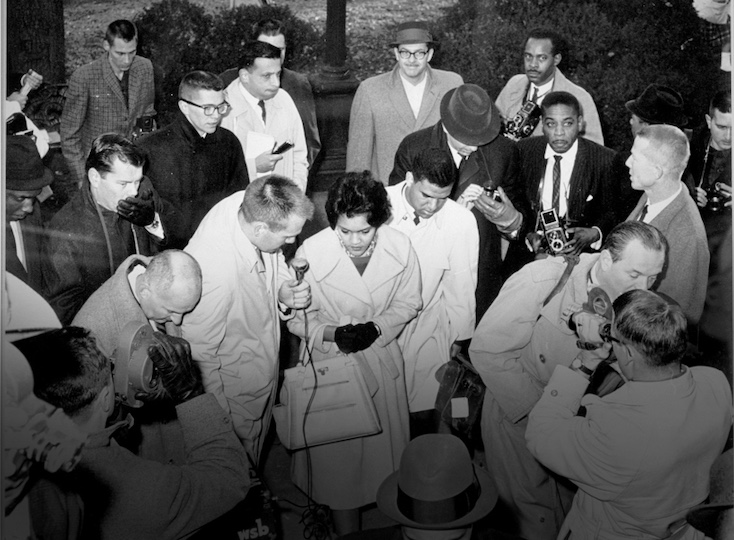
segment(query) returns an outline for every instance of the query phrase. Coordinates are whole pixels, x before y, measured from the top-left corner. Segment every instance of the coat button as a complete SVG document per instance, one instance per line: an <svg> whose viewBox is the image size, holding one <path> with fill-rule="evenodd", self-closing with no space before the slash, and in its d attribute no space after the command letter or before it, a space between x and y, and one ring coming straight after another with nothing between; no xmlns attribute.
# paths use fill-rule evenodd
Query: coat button
<svg viewBox="0 0 734 540"><path fill-rule="evenodd" d="M551 396L556 397L558 395L558 391L554 389L550 393Z"/></svg>
<svg viewBox="0 0 734 540"><path fill-rule="evenodd" d="M545 356L541 354L540 356L539 354L539 358L540 362L544 364L546 361Z"/></svg>

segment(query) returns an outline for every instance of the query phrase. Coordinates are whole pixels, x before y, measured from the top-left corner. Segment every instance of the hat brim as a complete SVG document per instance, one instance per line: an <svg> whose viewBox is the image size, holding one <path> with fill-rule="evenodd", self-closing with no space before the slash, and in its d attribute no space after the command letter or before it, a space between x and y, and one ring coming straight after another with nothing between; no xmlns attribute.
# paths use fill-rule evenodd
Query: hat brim
<svg viewBox="0 0 734 540"><path fill-rule="evenodd" d="M433 41L429 41L417 39L410 39L403 41L390 43L389 46L391 48L395 48L401 45L409 45L416 44L425 43L430 46L436 46L437 42Z"/></svg>
<svg viewBox="0 0 734 540"><path fill-rule="evenodd" d="M636 100L631 100L626 102L625 107L637 116L643 121L649 124L667 124L682 128L688 124L688 117L684 115L681 115L674 119L662 122L656 119L652 119L647 116L645 112L640 109Z"/></svg>
<svg viewBox="0 0 734 540"><path fill-rule="evenodd" d="M441 120L444 126L451 136L464 144L472 146L482 146L490 143L499 135L501 128L501 122L499 112L494 103L490 100L491 117L489 125L482 132L476 133L467 132L463 125L455 121L448 113L448 108L449 102L456 89L456 87L447 92L442 99L440 108Z"/></svg>
<svg viewBox="0 0 734 540"><path fill-rule="evenodd" d="M498 497L498 491L488 472L475 466L473 467L480 487L480 494L473 509L460 519L445 523L433 524L427 524L414 521L402 514L397 504L398 496L398 483L399 471L392 473L380 486L377 493L377 506L387 516L403 525L418 529L435 530L446 530L464 527L480 520L494 508Z"/></svg>

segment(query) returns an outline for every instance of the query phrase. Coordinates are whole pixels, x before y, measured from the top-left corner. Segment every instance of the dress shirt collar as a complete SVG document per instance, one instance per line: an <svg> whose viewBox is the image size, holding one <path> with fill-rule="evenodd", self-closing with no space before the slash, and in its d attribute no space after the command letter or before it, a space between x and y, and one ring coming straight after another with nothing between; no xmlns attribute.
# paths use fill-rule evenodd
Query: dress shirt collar
<svg viewBox="0 0 734 540"><path fill-rule="evenodd" d="M647 207L647 212L645 217L643 221L648 224L667 207L680 193L683 188L682 182L679 182L679 186L675 193L667 198L662 200L655 203L650 203L648 198Z"/></svg>

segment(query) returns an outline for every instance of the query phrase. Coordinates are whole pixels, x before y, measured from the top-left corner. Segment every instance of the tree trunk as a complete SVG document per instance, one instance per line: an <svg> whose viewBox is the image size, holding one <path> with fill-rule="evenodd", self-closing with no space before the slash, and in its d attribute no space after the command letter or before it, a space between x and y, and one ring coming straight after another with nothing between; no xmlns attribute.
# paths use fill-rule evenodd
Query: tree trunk
<svg viewBox="0 0 734 540"><path fill-rule="evenodd" d="M64 83L66 79L65 74L65 48L63 0L7 0L7 65L8 73L26 73L30 68L43 75L45 83Z"/></svg>

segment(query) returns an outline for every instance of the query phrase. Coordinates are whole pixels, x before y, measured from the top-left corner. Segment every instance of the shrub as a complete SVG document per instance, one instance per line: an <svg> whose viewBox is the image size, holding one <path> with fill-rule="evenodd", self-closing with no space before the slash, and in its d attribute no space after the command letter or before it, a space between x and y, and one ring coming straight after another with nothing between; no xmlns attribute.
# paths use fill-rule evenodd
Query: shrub
<svg viewBox="0 0 734 540"><path fill-rule="evenodd" d="M699 23L691 4L683 0L595 0L584 2L573 0L458 0L435 27L443 45L442 64L460 73L466 81L481 84L495 99L510 76L522 71L522 45L529 30L538 27L552 28L568 40L571 49L559 65L564 74L591 93L601 115L606 145L616 149L629 148L631 141L628 122L629 116L624 103L640 94L648 84L655 82L676 88L686 101L686 113L697 123L701 121L707 102L717 83L718 56L699 39Z"/></svg>
<svg viewBox="0 0 734 540"><path fill-rule="evenodd" d="M178 108L177 101L178 86L182 78L187 72L198 69L219 73L236 65L241 47L250 37L251 26L260 19L270 17L281 20L286 24L288 48L286 63L296 69L314 60L321 53L321 36L310 24L295 17L287 6L262 6L244 5L234 9L222 8L210 14L201 6L184 0L163 0L145 9L135 20L139 33L139 49L141 54L151 60L155 67L157 96L156 107L159 113L159 126L171 123Z"/></svg>

